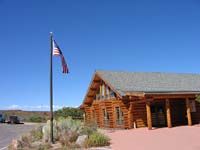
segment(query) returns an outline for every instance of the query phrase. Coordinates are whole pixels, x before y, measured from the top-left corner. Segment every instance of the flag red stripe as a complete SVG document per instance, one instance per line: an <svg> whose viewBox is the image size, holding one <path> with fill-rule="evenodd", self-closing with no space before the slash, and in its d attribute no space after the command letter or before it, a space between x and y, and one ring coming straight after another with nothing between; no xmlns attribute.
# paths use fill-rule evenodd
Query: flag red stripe
<svg viewBox="0 0 200 150"><path fill-rule="evenodd" d="M61 51L57 44L56 44L54 40L53 41L53 55L55 56L59 56L61 59L62 65L62 69L63 71L61 72L65 73L69 73L68 67L66 62L64 56L63 56Z"/></svg>

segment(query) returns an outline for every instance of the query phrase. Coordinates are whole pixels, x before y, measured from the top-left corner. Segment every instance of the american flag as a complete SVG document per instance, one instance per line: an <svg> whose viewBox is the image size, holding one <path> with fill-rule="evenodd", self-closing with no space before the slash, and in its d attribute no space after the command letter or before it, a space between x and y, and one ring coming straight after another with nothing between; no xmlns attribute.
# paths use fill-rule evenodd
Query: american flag
<svg viewBox="0 0 200 150"><path fill-rule="evenodd" d="M55 56L59 56L61 59L63 71L63 73L69 73L68 67L64 57L61 50L60 49L55 40L53 40L53 55Z"/></svg>

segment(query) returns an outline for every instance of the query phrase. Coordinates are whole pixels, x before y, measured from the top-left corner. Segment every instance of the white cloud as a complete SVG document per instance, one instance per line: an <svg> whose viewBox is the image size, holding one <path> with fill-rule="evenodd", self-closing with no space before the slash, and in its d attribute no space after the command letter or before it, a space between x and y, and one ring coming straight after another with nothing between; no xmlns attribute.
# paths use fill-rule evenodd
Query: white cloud
<svg viewBox="0 0 200 150"><path fill-rule="evenodd" d="M46 110L44 111L49 111L50 107L49 105L18 105L14 104L12 105L7 106L4 108L8 109L13 110L19 109L17 110L32 110L42 111ZM68 106L53 105L53 110L57 110L63 108L63 107L67 107Z"/></svg>
<svg viewBox="0 0 200 150"><path fill-rule="evenodd" d="M11 106L6 106L6 108L11 109L19 109L21 107L18 105L9 105Z"/></svg>

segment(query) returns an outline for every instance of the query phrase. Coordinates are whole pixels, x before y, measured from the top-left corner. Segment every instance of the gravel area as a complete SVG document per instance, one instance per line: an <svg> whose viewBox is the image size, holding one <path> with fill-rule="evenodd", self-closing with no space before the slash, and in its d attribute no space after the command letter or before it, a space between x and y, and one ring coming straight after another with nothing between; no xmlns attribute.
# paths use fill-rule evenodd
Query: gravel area
<svg viewBox="0 0 200 150"><path fill-rule="evenodd" d="M103 131L111 138L111 148L114 150L134 150L132 149L139 150L200 150L200 126L179 126L181 127L166 128L162 128L151 130L146 129L148 128L142 128L127 130L107 130Z"/></svg>
<svg viewBox="0 0 200 150"><path fill-rule="evenodd" d="M27 133L33 129L38 125L36 124L29 123L21 124L16 124L10 125L12 124L6 124L0 123L0 150L4 150L9 145L13 138L14 139L19 138L23 135Z"/></svg>

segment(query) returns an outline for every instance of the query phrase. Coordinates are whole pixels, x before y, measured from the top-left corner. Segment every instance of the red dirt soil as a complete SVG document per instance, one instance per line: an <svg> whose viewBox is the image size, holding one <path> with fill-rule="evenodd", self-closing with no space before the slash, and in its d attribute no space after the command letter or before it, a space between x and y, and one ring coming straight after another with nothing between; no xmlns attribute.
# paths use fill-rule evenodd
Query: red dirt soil
<svg viewBox="0 0 200 150"><path fill-rule="evenodd" d="M146 128L142 128L126 130L105 130L105 134L107 134L111 139L111 146L112 150L200 150L200 126L195 125L197 126L184 126L169 128L159 128L151 130L149 130Z"/></svg>

